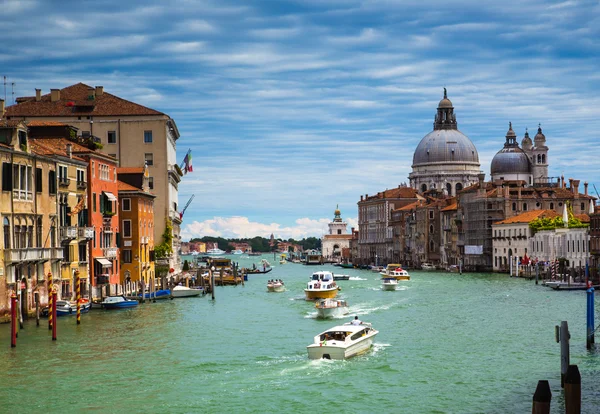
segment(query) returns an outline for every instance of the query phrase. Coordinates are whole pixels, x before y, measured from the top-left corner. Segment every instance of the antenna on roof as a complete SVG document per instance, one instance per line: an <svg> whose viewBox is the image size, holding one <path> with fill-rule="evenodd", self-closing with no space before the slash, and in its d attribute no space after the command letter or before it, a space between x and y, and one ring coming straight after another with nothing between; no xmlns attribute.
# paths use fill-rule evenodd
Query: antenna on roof
<svg viewBox="0 0 600 414"><path fill-rule="evenodd" d="M11 85L12 91L11 89L12 99L12 103L15 104L15 100L14 97L15 93L14 92L15 82L12 82Z"/></svg>
<svg viewBox="0 0 600 414"><path fill-rule="evenodd" d="M5 75L3 76L4 90L4 100L6 103L6 91L7 79Z"/></svg>
<svg viewBox="0 0 600 414"><path fill-rule="evenodd" d="M600 195L599 195L597 190L595 186L595 184L593 184L594 189L597 195L599 200L600 200Z"/></svg>

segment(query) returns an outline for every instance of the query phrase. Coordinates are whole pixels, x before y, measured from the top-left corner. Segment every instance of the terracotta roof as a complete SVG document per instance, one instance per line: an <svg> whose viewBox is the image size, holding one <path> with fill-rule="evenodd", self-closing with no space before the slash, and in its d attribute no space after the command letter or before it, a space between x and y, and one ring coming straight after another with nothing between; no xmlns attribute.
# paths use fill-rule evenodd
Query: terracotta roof
<svg viewBox="0 0 600 414"><path fill-rule="evenodd" d="M9 128L14 128L18 126L22 121L18 120L12 120L0 119L0 127Z"/></svg>
<svg viewBox="0 0 600 414"><path fill-rule="evenodd" d="M419 205L420 201L415 201L417 202L414 202L405 206L398 208L392 211L408 211L412 209L417 207Z"/></svg>
<svg viewBox="0 0 600 414"><path fill-rule="evenodd" d="M493 225L504 224L525 223L529 223L534 220L538 218L552 218L562 216L553 210L531 210L510 218L492 224L495 224Z"/></svg>
<svg viewBox="0 0 600 414"><path fill-rule="evenodd" d="M138 188L127 183L121 181L117 181L118 187L118 191L143 191L142 189Z"/></svg>
<svg viewBox="0 0 600 414"><path fill-rule="evenodd" d="M163 113L121 98L106 92L92 100L88 99L91 87L82 83L78 83L67 87L60 90L60 99L54 102L51 101L51 94L47 94L42 96L40 101L32 100L27 100L17 104L7 107L5 116L9 117L20 116L26 117L39 116L71 116L79 114L83 114L97 116L122 116L129 115L133 116L142 115L166 115Z"/></svg>
<svg viewBox="0 0 600 414"><path fill-rule="evenodd" d="M340 235L336 234L330 235L328 234L323 236L326 239L348 239L352 238L352 234L342 234ZM286 242L287 243L289 244L290 243ZM281 244L280 242L279 244Z"/></svg>
<svg viewBox="0 0 600 414"><path fill-rule="evenodd" d="M68 156L66 149L68 144L72 144L72 152L93 152L87 148L63 138L30 138L29 142L32 152L33 152L39 155L58 155L66 157ZM73 154L71 158L80 161L85 161L84 159Z"/></svg>
<svg viewBox="0 0 600 414"><path fill-rule="evenodd" d="M442 209L441 211L456 211L457 209L457 202L454 202L454 203Z"/></svg>
<svg viewBox="0 0 600 414"><path fill-rule="evenodd" d="M117 173L120 174L136 174L143 173L144 171L144 167L121 167L117 168Z"/></svg>
<svg viewBox="0 0 600 414"><path fill-rule="evenodd" d="M27 126L32 127L56 126L68 126L68 124L58 121L38 120L32 120L34 121L30 121L26 122Z"/></svg>
<svg viewBox="0 0 600 414"><path fill-rule="evenodd" d="M417 194L418 194L416 190L410 187L398 187L380 192L373 196L370 196L365 199L365 201L377 199L402 198L417 198Z"/></svg>
<svg viewBox="0 0 600 414"><path fill-rule="evenodd" d="M590 223L590 217L588 214L582 213L584 214L577 214L573 216L578 219L583 223Z"/></svg>

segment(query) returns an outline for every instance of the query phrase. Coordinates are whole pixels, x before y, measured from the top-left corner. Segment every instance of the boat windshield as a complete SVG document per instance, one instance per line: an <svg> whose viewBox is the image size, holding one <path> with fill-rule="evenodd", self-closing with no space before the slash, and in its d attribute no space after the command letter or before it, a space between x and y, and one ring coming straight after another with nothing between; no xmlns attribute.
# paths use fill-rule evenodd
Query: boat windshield
<svg viewBox="0 0 600 414"><path fill-rule="evenodd" d="M329 331L320 335L320 340L323 341L330 340L345 341L345 340L347 336L352 334L351 332L341 331Z"/></svg>

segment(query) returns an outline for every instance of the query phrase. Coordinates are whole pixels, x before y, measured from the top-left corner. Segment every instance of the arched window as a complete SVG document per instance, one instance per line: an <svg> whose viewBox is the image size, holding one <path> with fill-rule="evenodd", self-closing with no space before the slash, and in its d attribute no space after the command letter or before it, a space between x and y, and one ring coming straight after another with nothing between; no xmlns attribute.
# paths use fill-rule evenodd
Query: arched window
<svg viewBox="0 0 600 414"><path fill-rule="evenodd" d="M537 163L540 164L542 159L540 154L538 154L537 157Z"/></svg>
<svg viewBox="0 0 600 414"><path fill-rule="evenodd" d="M449 196L453 195L452 194L452 185L449 183L446 184L446 189Z"/></svg>
<svg viewBox="0 0 600 414"><path fill-rule="evenodd" d="M523 211L527 211L528 210L528 206L527 203L523 203Z"/></svg>
<svg viewBox="0 0 600 414"><path fill-rule="evenodd" d="M512 205L512 211L516 211L516 202L513 202Z"/></svg>
<svg viewBox="0 0 600 414"><path fill-rule="evenodd" d="M36 247L43 247L42 242L42 236L43 232L42 227L42 217L37 217L36 224Z"/></svg>
<svg viewBox="0 0 600 414"><path fill-rule="evenodd" d="M433 240L431 240L429 245L430 247L430 252L434 252L435 250L435 245Z"/></svg>
<svg viewBox="0 0 600 414"><path fill-rule="evenodd" d="M434 226L432 225L429 226L429 231L430 233L434 233Z"/></svg>
<svg viewBox="0 0 600 414"><path fill-rule="evenodd" d="M546 163L546 159L545 154L542 154L542 164L545 164Z"/></svg>
<svg viewBox="0 0 600 414"><path fill-rule="evenodd" d="M457 193L463 189L463 185L461 183L457 183L455 186L456 192Z"/></svg>
<svg viewBox="0 0 600 414"><path fill-rule="evenodd" d="M10 233L11 235L10 228L10 223L9 219L5 217L3 221L4 231L4 249L9 249L11 248L10 239Z"/></svg>
<svg viewBox="0 0 600 414"><path fill-rule="evenodd" d="M552 201L550 204L550 209L553 210L554 208L554 204Z"/></svg>
<svg viewBox="0 0 600 414"><path fill-rule="evenodd" d="M583 201L581 204L581 211L584 212L585 210L585 204Z"/></svg>
<svg viewBox="0 0 600 414"><path fill-rule="evenodd" d="M427 186L426 184L422 184L421 186L421 190L422 192L426 192L427 190Z"/></svg>

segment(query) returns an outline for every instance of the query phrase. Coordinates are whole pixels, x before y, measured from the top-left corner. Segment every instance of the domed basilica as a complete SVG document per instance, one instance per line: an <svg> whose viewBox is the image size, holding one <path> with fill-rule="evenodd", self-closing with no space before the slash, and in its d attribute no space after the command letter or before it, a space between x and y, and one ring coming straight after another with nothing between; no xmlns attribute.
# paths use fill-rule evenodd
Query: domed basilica
<svg viewBox="0 0 600 414"><path fill-rule="evenodd" d="M446 89L444 87L444 97L439 103L434 123L434 130L421 139L414 153L412 167L412 173L409 174L410 186L421 192L434 189L441 191L450 196L455 196L457 192L470 185L478 182L478 176L480 172L480 165L477 150L475 146L468 137L458 130L452 102L448 99Z"/></svg>

